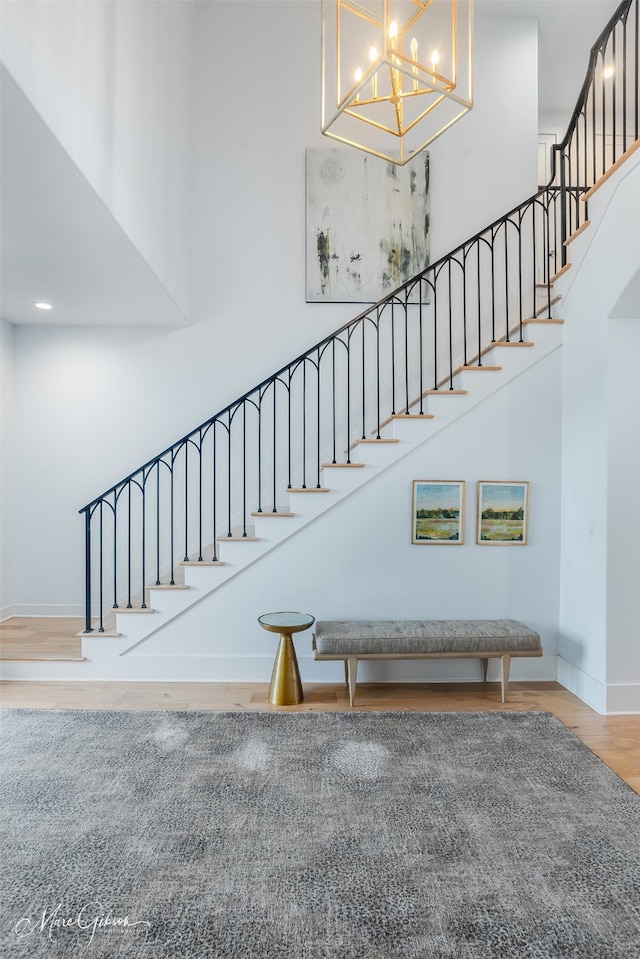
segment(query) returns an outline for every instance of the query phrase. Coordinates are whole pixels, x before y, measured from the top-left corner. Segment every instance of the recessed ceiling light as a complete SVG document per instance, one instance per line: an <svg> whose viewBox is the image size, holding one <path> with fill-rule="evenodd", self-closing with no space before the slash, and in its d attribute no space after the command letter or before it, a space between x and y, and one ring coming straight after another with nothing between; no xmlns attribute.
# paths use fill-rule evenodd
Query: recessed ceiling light
<svg viewBox="0 0 640 959"><path fill-rule="evenodd" d="M37 302L34 304L36 308L43 310L49 310L53 308L52 305L46 302Z"/></svg>

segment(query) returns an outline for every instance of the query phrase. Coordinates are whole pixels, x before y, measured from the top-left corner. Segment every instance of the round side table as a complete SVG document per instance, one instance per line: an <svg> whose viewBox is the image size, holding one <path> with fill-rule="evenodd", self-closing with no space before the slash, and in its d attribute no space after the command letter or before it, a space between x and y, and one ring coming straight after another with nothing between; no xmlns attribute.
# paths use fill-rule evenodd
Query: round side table
<svg viewBox="0 0 640 959"><path fill-rule="evenodd" d="M280 633L280 640L273 669L269 693L269 701L275 705L295 705L303 701L303 692L292 634L308 629L316 619L308 614L297 612L275 612L261 615L257 620L266 631Z"/></svg>

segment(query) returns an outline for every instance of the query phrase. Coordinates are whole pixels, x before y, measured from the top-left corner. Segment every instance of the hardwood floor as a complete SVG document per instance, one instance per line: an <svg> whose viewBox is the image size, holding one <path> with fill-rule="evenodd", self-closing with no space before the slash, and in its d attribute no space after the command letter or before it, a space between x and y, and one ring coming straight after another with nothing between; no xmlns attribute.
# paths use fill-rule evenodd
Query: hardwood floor
<svg viewBox="0 0 640 959"><path fill-rule="evenodd" d="M640 716L601 716L556 682L512 682L509 686L509 702L503 706L499 699L499 684L368 684L358 684L356 711L390 710L403 711L504 711L542 710L551 712L601 759L640 794ZM234 710L333 711L350 710L347 690L343 684L305 684L303 704L290 707L274 707L268 701L268 683L182 683L84 682L16 682L0 682L0 705L5 708L143 710ZM80 638L74 635L83 627L80 620L19 618L0 623L0 658L62 658L66 655L80 654Z"/></svg>
<svg viewBox="0 0 640 959"><path fill-rule="evenodd" d="M83 629L84 621L76 617L14 617L0 623L0 660L17 660L74 661L83 660L81 637L77 635Z"/></svg>

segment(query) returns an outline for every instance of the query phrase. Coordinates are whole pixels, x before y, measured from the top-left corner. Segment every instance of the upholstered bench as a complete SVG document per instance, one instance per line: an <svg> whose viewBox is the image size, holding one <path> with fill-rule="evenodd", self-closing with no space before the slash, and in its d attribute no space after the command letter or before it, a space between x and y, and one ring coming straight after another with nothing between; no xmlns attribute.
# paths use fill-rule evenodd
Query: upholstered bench
<svg viewBox="0 0 640 959"><path fill-rule="evenodd" d="M345 681L348 685L351 705L354 706L358 660L373 660L476 658L482 660L483 681L486 682L488 662L490 658L499 658L501 662L501 685L502 703L506 701L511 659L515 657L540 657L543 652L539 634L516 620L411 620L383 621L368 620L364 621L317 621L312 640L314 660L343 660L345 665Z"/></svg>

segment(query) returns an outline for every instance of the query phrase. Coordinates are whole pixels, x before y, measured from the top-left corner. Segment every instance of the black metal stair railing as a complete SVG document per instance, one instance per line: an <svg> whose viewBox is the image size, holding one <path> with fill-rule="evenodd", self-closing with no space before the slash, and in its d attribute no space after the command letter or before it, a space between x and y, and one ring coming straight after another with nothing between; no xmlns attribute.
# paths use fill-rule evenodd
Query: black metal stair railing
<svg viewBox="0 0 640 959"><path fill-rule="evenodd" d="M563 201L561 209L561 233L568 239L585 221L588 216L583 196L639 139L640 108L639 101L639 43L640 33L638 0L625 0L616 10L591 49L587 73L565 135L561 143L553 147L552 184L560 190ZM567 249L563 247L561 259L562 266L567 262Z"/></svg>
<svg viewBox="0 0 640 959"><path fill-rule="evenodd" d="M86 568L85 632L103 631L107 609L146 608L146 586L175 583L180 562L220 562L219 542L251 536L253 515L282 512L287 490L321 488L322 463L349 463L356 439L377 438L390 415L412 412L424 415L429 392L453 390L456 373L464 366L483 366L483 358L495 342L524 342L527 320L552 317L554 277L566 263L566 240L587 218L587 205L581 198L608 168L638 140L638 0L625 0L592 48L587 76L565 138L555 149L554 173L550 184L379 302L375 304L212 417L84 507ZM610 65L614 67L613 77L601 76Z"/></svg>

